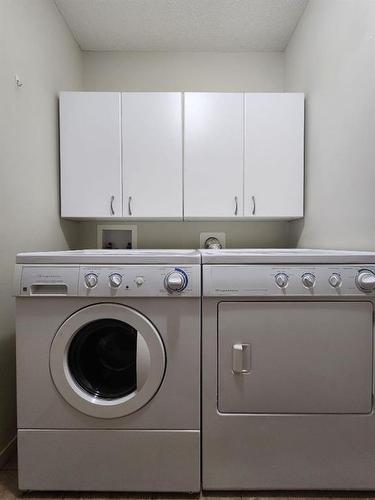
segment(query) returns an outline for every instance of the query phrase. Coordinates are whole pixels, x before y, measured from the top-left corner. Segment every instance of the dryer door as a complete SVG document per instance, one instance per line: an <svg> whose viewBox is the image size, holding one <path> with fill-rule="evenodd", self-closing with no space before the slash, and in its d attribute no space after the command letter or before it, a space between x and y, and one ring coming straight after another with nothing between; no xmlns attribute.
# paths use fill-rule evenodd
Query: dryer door
<svg viewBox="0 0 375 500"><path fill-rule="evenodd" d="M218 309L218 410L223 413L368 413L372 408L373 320L373 308L370 302L297 302L221 302Z"/></svg>
<svg viewBox="0 0 375 500"><path fill-rule="evenodd" d="M100 418L117 418L133 413L148 403L155 395L163 379L166 361L165 352L162 340L154 325L144 316L137 311L119 304L104 303L86 307L73 314L61 325L52 342L50 353L50 370L55 386L63 398L76 409L88 415Z"/></svg>

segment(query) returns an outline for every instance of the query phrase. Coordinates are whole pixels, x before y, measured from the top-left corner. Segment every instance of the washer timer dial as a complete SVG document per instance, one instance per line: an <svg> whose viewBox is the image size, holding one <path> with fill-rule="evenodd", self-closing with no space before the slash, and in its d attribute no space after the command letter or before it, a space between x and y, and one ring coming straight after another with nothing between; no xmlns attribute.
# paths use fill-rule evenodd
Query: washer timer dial
<svg viewBox="0 0 375 500"><path fill-rule="evenodd" d="M170 292L180 292L184 290L187 286L188 282L188 278L185 272L179 269L176 269L167 274L164 281L165 288Z"/></svg>

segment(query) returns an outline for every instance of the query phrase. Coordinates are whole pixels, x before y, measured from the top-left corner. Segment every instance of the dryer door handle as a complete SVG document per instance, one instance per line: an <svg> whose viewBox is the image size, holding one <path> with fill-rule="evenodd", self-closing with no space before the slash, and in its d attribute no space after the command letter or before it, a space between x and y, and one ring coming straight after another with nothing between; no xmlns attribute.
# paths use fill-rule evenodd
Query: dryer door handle
<svg viewBox="0 0 375 500"><path fill-rule="evenodd" d="M249 344L237 343L232 346L232 370L234 374L245 374L251 372L251 345Z"/></svg>

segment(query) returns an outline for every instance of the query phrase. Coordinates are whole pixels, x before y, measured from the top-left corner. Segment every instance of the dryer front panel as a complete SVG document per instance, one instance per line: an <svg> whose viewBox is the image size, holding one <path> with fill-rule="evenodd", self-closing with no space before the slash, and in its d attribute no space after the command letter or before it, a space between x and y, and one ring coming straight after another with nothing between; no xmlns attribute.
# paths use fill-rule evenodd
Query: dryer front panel
<svg viewBox="0 0 375 500"><path fill-rule="evenodd" d="M280 302L222 302L218 304L218 410L222 413L254 414L259 413L278 414L347 414L370 413L372 406L372 332L373 308L370 302Z"/></svg>

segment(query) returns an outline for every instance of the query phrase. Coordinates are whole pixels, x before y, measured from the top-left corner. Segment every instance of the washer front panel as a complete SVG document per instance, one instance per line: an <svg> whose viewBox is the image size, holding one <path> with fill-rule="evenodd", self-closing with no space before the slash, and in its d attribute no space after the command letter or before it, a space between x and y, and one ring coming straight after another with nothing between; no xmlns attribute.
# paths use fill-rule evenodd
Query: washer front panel
<svg viewBox="0 0 375 500"><path fill-rule="evenodd" d="M71 406L88 415L100 418L116 418L131 414L147 404L154 396L162 382L165 370L166 358L163 343L159 334L151 322L137 311L126 306L109 303L102 303L83 308L71 316L61 325L52 342L50 353L50 369L53 381L59 393ZM96 320L111 318L128 324L137 330L139 339L137 343L137 389L132 393L124 397L116 399L107 399L95 397L82 389L75 381L68 367L68 352L71 341L81 328Z"/></svg>

